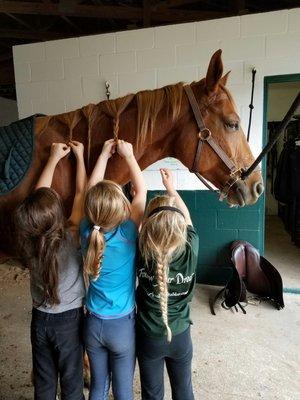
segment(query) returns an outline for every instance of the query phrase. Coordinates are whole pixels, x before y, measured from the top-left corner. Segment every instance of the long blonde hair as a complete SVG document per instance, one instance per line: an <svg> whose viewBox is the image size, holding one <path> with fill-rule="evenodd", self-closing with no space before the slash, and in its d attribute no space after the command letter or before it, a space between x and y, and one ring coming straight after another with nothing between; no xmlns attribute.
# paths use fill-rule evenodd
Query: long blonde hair
<svg viewBox="0 0 300 400"><path fill-rule="evenodd" d="M143 223L139 239L139 246L141 254L148 266L150 263L155 266L155 270L158 287L158 293L162 315L162 318L167 330L167 339L170 343L172 337L172 333L168 323L168 287L169 265L174 253L182 251L186 244L187 224L183 216L179 212L175 212L171 210L163 210L151 215L150 215L153 210L159 207L164 206L176 207L176 202L174 197L165 195L153 198L149 203L146 210L144 223Z"/></svg>
<svg viewBox="0 0 300 400"><path fill-rule="evenodd" d="M92 229L89 240L89 244L84 263L84 271L92 280L96 280L99 278L101 271L103 255L105 247L105 241L104 232L112 230L129 218L131 211L130 203L123 193L121 187L113 181L104 180L89 189L86 195L84 207L87 218L94 226Z"/></svg>

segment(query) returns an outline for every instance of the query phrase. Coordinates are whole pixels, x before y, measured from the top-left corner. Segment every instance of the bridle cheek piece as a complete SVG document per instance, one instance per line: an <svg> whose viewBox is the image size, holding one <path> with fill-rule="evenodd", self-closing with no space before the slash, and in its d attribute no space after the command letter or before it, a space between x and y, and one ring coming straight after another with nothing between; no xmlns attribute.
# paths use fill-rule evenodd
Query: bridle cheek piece
<svg viewBox="0 0 300 400"><path fill-rule="evenodd" d="M185 85L184 89L187 95L190 105L192 109L199 129L198 138L198 142L193 164L190 172L194 173L198 178L209 190L214 191L219 193L219 200L222 201L227 197L229 192L233 185L240 180L242 180L242 175L245 170L244 168L237 168L233 162L219 145L213 138L210 130L205 126L201 111L198 104L190 85ZM215 190L206 180L199 172L198 167L200 163L201 151L204 143L206 143L211 146L211 147L218 156L228 168L230 172L230 177L226 182L221 190Z"/></svg>

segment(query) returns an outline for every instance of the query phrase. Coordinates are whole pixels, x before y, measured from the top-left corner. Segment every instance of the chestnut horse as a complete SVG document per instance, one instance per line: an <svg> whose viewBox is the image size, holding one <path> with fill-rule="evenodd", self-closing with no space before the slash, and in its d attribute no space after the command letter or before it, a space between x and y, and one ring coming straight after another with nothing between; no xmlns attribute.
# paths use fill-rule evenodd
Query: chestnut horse
<svg viewBox="0 0 300 400"><path fill-rule="evenodd" d="M49 155L51 142L67 142L72 138L85 144L85 158L88 174L91 172L105 140L111 138L119 132L119 137L133 144L135 156L142 169L165 157L175 157L191 170L198 142L198 129L193 112L183 88L183 84L179 83L150 91L144 91L114 100L100 102L96 105L92 104L75 111L54 116L37 117L35 121L35 148L32 165L24 180L16 189L6 195L0 197L0 248L2 252L12 255L13 238L10 217L14 208L33 188ZM233 99L226 88L227 74L223 76L223 67L220 49L211 58L206 77L198 82L192 82L191 87L202 112L205 125L211 132L212 136L238 169L250 166L254 159L242 129ZM204 144L198 170L205 178L218 188L222 188L230 177L230 171L217 155L209 146ZM259 171L254 171L246 181L239 180L229 190L227 201L232 205L246 205L255 203L263 189L262 178ZM75 177L75 161L70 155L59 163L53 179L53 188L61 195L68 214L74 194ZM125 162L116 154L108 163L106 177L124 185L129 179L129 174Z"/></svg>

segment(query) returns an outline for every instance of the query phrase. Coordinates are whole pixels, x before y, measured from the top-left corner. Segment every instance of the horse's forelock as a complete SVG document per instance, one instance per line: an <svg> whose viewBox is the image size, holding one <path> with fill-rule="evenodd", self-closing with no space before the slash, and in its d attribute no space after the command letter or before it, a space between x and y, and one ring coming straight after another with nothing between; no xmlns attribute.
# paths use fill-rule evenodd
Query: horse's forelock
<svg viewBox="0 0 300 400"><path fill-rule="evenodd" d="M233 97L230 92L224 85L220 84L219 85L219 86L222 92L225 94L232 105L237 115L239 114L237 108L236 104L233 98Z"/></svg>

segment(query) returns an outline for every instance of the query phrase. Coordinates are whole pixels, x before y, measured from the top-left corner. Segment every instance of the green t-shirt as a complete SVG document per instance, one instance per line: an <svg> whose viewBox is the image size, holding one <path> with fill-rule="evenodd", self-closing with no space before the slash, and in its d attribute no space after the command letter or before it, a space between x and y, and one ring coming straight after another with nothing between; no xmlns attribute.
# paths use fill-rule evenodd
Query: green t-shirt
<svg viewBox="0 0 300 400"><path fill-rule="evenodd" d="M168 322L173 335L176 335L185 331L191 325L189 303L192 300L196 278L195 274L196 272L199 242L199 238L193 227L189 225L187 229L187 242L185 248L181 253L174 256L169 265L168 286ZM137 269L137 274L139 282L136 295L137 309L137 325L138 329L142 329L147 335L154 337L161 337L167 334L165 326L162 319L155 270L155 266L149 264L148 269L144 260L140 256Z"/></svg>

